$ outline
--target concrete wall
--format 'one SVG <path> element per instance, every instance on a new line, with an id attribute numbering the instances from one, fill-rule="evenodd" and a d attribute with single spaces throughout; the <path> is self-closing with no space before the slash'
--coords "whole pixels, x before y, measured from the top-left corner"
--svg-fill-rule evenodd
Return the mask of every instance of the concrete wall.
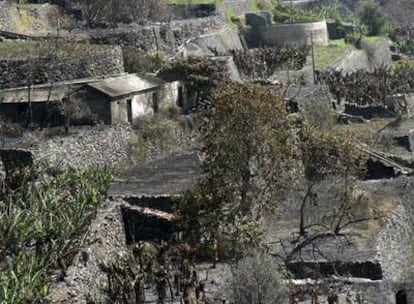
<path id="1" fill-rule="evenodd" d="M 174 82 L 168 82 L 156 89 L 140 93 L 132 96 L 124 97 L 110 101 L 107 96 L 93 90 L 89 91 L 86 97 L 86 102 L 91 112 L 97 116 L 97 120 L 106 124 L 125 124 L 130 123 L 135 124 L 140 117 L 147 115 L 153 115 L 155 110 L 160 111 L 170 108 L 172 106 L 177 107 L 177 111 L 186 106 L 187 100 L 187 93 L 183 84 L 179 80 Z"/>
<path id="2" fill-rule="evenodd" d="M 163 85 L 160 89 L 160 98 L 159 107 L 160 111 L 165 110 L 171 107 L 183 107 L 186 103 L 186 91 L 184 86 L 181 81 L 176 81 L 172 82 L 168 82 Z"/>
<path id="3" fill-rule="evenodd" d="M 32 80 L 34 85 L 54 81 L 62 81 L 69 80 L 114 74 L 124 73 L 122 52 L 120 47 L 116 46 L 106 46 L 99 49 L 92 49 L 86 52 L 75 53 L 73 57 L 59 58 L 56 62 L 52 62 L 48 59 L 37 58 L 30 62 L 26 59 L 0 59 L 0 89 L 24 86 L 28 84 L 29 80 L 28 70 L 29 66 L 33 67 Z"/>
<path id="4" fill-rule="evenodd" d="M 328 46 L 328 34 L 326 21 L 320 21 L 322 22 L 286 24 L 276 24 L 258 29 L 258 33 L 260 36 L 262 43 L 266 45 L 273 46 L 296 45 L 311 44 L 311 35 L 313 35 L 313 41 L 316 46 Z"/>

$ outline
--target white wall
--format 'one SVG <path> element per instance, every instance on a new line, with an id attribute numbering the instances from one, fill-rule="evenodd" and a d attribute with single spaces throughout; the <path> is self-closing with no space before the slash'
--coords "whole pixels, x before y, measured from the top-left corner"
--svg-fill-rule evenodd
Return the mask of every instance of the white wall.
<path id="1" fill-rule="evenodd" d="M 145 93 L 142 93 L 133 97 L 131 102 L 132 118 L 132 122 L 133 124 L 137 121 L 136 120 L 145 115 L 152 115 L 154 114 L 153 103 L 153 91 Z"/>
<path id="2" fill-rule="evenodd" d="M 165 109 L 171 107 L 179 107 L 179 88 L 181 87 L 182 88 L 183 96 L 183 101 L 182 99 L 181 103 L 183 106 L 186 102 L 186 94 L 184 86 L 181 81 L 175 81 L 173 82 L 168 82 L 164 84 L 160 90 L 160 101 L 159 106 L 160 110 Z"/>
<path id="3" fill-rule="evenodd" d="M 125 99 L 121 100 L 115 100 L 110 102 L 111 110 L 111 124 L 124 124 L 128 123 L 127 110 L 127 104 Z"/>
<path id="4" fill-rule="evenodd" d="M 260 35 L 262 40 L 265 44 L 275 46 L 311 44 L 311 36 L 313 36 L 313 41 L 315 46 L 328 46 L 328 33 L 327 28 L 326 21 L 322 21 L 320 22 L 305 23 L 283 24 L 276 24 L 260 29 Z"/>

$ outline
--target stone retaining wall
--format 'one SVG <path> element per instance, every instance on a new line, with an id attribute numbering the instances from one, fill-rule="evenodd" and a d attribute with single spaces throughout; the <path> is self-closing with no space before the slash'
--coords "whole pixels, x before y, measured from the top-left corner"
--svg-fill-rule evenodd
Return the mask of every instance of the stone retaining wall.
<path id="1" fill-rule="evenodd" d="M 73 57 L 59 58 L 54 62 L 46 58 L 38 58 L 30 61 L 27 59 L 0 59 L 0 89 L 10 88 L 14 87 L 25 86 L 32 82 L 32 84 L 39 84 L 54 81 L 61 81 L 115 74 L 124 73 L 122 53 L 121 48 L 116 46 L 107 46 L 99 49 L 92 49 L 89 51 L 76 53 Z"/>
<path id="2" fill-rule="evenodd" d="M 378 236 L 378 251 L 382 254 L 378 257 L 381 262 L 385 279 L 394 282 L 404 282 L 407 276 L 407 272 L 410 268 L 412 261 L 412 244 L 414 240 L 413 235 L 414 233 L 412 217 L 412 210 L 407 209 L 404 203 L 401 202 L 393 211 L 391 215 L 385 219 L 385 226 L 381 233 Z"/>
<path id="3" fill-rule="evenodd" d="M 69 127 L 69 135 L 65 135 L 63 128 L 58 127 L 47 129 L 43 131 L 26 131 L 20 138 L 7 138 L 0 149 L 29 151 L 32 155 L 34 163 L 46 162 L 49 166 L 67 166 L 75 168 L 85 168 L 91 166 L 101 166 L 114 167 L 126 165 L 130 162 L 133 163 L 146 161 L 176 152 L 184 149 L 188 149 L 196 144 L 197 130 L 190 117 L 185 117 L 178 120 L 161 120 L 149 119 L 148 123 L 142 122 L 138 129 L 133 129 L 127 125 L 105 125 L 74 127 Z"/>

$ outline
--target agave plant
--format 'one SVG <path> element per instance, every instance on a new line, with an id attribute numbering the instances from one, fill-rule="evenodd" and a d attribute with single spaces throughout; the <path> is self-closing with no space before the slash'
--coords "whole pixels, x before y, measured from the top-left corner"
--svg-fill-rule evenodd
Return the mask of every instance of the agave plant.
<path id="1" fill-rule="evenodd" d="M 99 205 L 105 198 L 107 186 L 112 177 L 110 169 L 104 168 L 91 168 L 79 171 L 70 169 L 56 171 L 54 176 L 44 174 L 46 170 L 38 168 L 31 168 L 18 175 L 19 179 L 17 188 L 12 189 L 6 186 L 0 195 L 0 300 L 1 304 L 22 303 L 42 303 L 49 292 L 47 277 L 53 271 L 66 267 L 83 245 L 88 226 L 95 215 Z"/>

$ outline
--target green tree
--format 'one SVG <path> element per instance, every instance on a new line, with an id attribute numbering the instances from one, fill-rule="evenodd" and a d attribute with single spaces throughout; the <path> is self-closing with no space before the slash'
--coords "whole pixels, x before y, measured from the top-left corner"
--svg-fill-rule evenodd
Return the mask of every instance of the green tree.
<path id="1" fill-rule="evenodd" d="M 383 33 L 386 26 L 388 22 L 388 20 L 385 14 L 379 5 L 375 3 L 369 2 L 362 2 L 358 9 L 358 16 L 362 24 L 366 25 L 367 31 L 368 36 L 375 36 Z"/>
<path id="2" fill-rule="evenodd" d="M 231 257 L 247 249 L 249 245 L 257 246 L 260 242 L 261 231 L 257 224 L 265 212 L 274 209 L 278 201 L 291 186 L 293 181 L 292 166 L 295 155 L 295 147 L 289 125 L 286 108 L 277 90 L 257 85 L 224 84 L 216 89 L 209 99 L 212 104 L 212 110 L 199 113 L 203 162 L 203 168 L 206 175 L 192 204 L 197 209 L 181 208 L 181 215 L 185 225 L 189 224 L 190 219 L 196 217 L 197 221 L 191 223 L 202 230 L 199 237 L 219 246 L 230 245 L 226 250 Z M 187 210 L 192 210 L 190 216 L 182 216 Z"/>

